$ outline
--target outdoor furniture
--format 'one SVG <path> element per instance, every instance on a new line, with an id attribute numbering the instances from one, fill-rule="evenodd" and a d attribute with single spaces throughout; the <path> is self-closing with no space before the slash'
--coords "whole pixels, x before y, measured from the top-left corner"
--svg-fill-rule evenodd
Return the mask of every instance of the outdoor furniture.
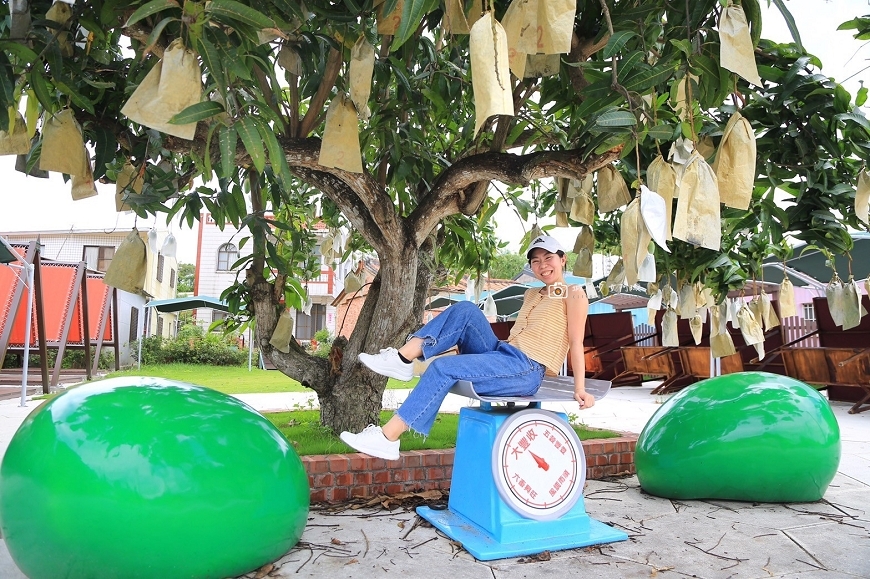
<path id="1" fill-rule="evenodd" d="M 870 348 L 783 348 L 780 352 L 784 360 L 788 376 L 816 386 L 831 388 L 836 387 L 853 389 L 857 396 L 852 398 L 857 402 L 850 408 L 849 413 L 858 413 L 870 409 L 870 357 Z"/>
<path id="2" fill-rule="evenodd" d="M 870 315 L 865 315 L 858 326 L 847 330 L 835 324 L 829 310 L 826 298 L 813 298 L 813 304 L 818 326 L 819 345 L 824 348 L 859 348 L 870 349 Z M 834 401 L 857 402 L 862 403 L 867 401 L 866 392 L 856 388 L 839 384 L 829 384 L 827 389 L 828 393 L 828 399 Z M 863 307 L 870 312 L 870 297 L 865 295 L 861 297 Z M 866 372 L 863 376 L 856 376 L 862 384 L 867 384 L 870 380 Z"/>

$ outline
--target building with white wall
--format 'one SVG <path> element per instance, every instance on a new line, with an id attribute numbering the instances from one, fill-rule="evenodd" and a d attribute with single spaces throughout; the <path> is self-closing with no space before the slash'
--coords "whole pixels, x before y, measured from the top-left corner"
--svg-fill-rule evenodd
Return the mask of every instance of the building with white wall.
<path id="1" fill-rule="evenodd" d="M 220 229 L 209 213 L 202 213 L 199 221 L 198 240 L 194 286 L 194 295 L 217 298 L 238 279 L 244 279 L 244 271 L 233 270 L 233 266 L 240 258 L 250 254 L 251 243 L 240 249 L 240 240 L 251 235 L 247 228 L 238 230 L 228 226 Z M 313 303 L 309 314 L 293 310 L 294 324 L 294 337 L 303 342 L 310 340 L 318 330 L 326 329 L 334 336 L 336 325 L 336 308 L 331 304 L 343 289 L 343 281 L 350 268 L 350 262 L 330 263 L 321 255 L 320 246 L 328 232 L 325 225 L 319 223 L 314 226 L 319 240 L 314 254 L 320 258 L 320 274 L 315 280 L 301 280 Z M 223 312 L 207 309 L 196 310 L 197 323 L 205 327 L 224 316 Z"/>
<path id="2" fill-rule="evenodd" d="M 135 351 L 131 357 L 129 345 L 142 332 L 149 336 L 158 335 L 169 338 L 175 335 L 177 315 L 172 313 L 159 313 L 153 308 L 144 308 L 147 301 L 174 298 L 177 290 L 178 265 L 175 258 L 163 255 L 160 251 L 169 231 L 157 231 L 157 253 L 149 247 L 147 230 L 139 233 L 146 245 L 147 251 L 146 281 L 141 296 L 118 290 L 118 333 L 121 365 L 129 365 L 135 361 Z M 32 231 L 2 232 L 1 236 L 11 243 L 25 244 L 38 239 L 41 246 L 40 254 L 43 258 L 66 263 L 86 262 L 87 269 L 104 273 L 111 262 L 118 247 L 133 229 L 128 228 L 109 230 Z"/>

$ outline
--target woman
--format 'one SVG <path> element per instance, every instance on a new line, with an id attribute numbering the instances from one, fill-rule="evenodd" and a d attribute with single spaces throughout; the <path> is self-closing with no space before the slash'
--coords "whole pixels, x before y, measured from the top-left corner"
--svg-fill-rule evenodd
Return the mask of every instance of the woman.
<path id="1" fill-rule="evenodd" d="M 383 427 L 371 425 L 358 434 L 343 432 L 339 438 L 360 452 L 389 460 L 399 459 L 399 435 L 410 429 L 426 435 L 433 424 L 441 404 L 456 380 L 471 380 L 477 394 L 491 396 L 532 396 L 538 389 L 545 374 L 557 375 L 569 351 L 574 372 L 575 398 L 583 409 L 594 406 L 594 397 L 585 391 L 585 366 L 583 340 L 588 307 L 587 297 L 580 286 L 566 286 L 563 277 L 566 261 L 565 253 L 557 239 L 542 235 L 533 241 L 526 255 L 535 277 L 546 284 L 543 288 L 531 288 L 525 292 L 523 304 L 507 341 L 501 341 L 496 338 L 487 319 L 473 302 L 460 302 L 450 307 L 422 327 L 400 349 L 388 348 L 375 355 L 361 353 L 358 359 L 370 369 L 381 375 L 408 382 L 413 376 L 413 360 L 422 357 L 426 359 L 457 347 L 458 355 L 440 357 L 433 360 L 398 411 Z"/>

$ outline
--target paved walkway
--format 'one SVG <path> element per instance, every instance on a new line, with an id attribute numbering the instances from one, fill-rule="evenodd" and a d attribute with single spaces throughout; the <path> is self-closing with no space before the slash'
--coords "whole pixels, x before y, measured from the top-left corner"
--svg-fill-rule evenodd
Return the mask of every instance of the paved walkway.
<path id="1" fill-rule="evenodd" d="M 494 579 L 559 577 L 640 578 L 659 577 L 825 579 L 870 578 L 870 412 L 849 416 L 847 403 L 831 403 L 841 428 L 842 458 L 838 472 L 822 501 L 808 504 L 758 504 L 723 501 L 676 501 L 650 496 L 640 490 L 636 477 L 607 481 L 589 481 L 584 497 L 589 516 L 628 532 L 629 541 L 552 553 L 542 557 L 528 557 L 480 562 L 406 509 L 362 508 L 357 510 L 313 508 L 300 543 L 268 571 L 271 577 L 367 578 L 375 576 L 425 578 L 452 577 Z M 576 413 L 587 425 L 637 433 L 666 397 L 650 396 L 650 387 L 616 389 L 593 408 L 582 413 L 571 407 L 553 409 Z M 17 400 L 0 401 L 0 456 L 23 418 L 39 404 L 35 401 L 20 409 Z M 257 394 L 238 397 L 259 410 L 291 409 L 308 406 L 309 396 L 302 394 Z M 10 558 L 4 544 L 0 540 L 0 579 L 25 579 Z M 385 407 L 396 407 L 407 393 L 395 390 L 385 393 Z M 455 410 L 467 403 L 466 399 L 450 396 L 442 409 Z"/>

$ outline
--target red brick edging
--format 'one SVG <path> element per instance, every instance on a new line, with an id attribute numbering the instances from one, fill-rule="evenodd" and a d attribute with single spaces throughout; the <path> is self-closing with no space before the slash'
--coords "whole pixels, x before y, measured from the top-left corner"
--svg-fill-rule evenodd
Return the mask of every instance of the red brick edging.
<path id="1" fill-rule="evenodd" d="M 311 503 L 339 502 L 354 498 L 369 498 L 384 494 L 394 495 L 399 493 L 434 489 L 445 490 L 450 488 L 454 457 L 454 449 L 438 450 L 404 451 L 398 461 L 387 461 L 362 454 L 310 455 L 301 458 L 309 478 Z M 586 479 L 598 479 L 610 476 L 635 473 L 634 457 L 637 435 L 626 433 L 619 438 L 583 440 L 587 466 Z"/>

